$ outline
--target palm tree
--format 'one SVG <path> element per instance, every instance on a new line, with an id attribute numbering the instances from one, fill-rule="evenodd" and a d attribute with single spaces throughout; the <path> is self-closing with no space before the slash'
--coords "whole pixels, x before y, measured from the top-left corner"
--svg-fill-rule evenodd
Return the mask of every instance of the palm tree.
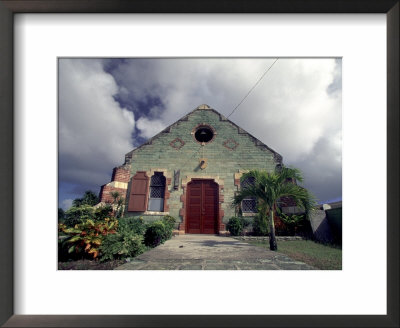
<path id="1" fill-rule="evenodd" d="M 269 173 L 265 171 L 256 170 L 252 170 L 241 177 L 242 181 L 248 178 L 252 178 L 254 183 L 245 187 L 236 194 L 233 199 L 232 204 L 234 206 L 240 205 L 244 198 L 253 197 L 257 200 L 259 211 L 269 217 L 270 237 L 270 249 L 277 251 L 277 245 L 275 235 L 274 214 L 279 208 L 281 197 L 290 197 L 297 204 L 295 205 L 305 210 L 306 218 L 309 218 L 310 212 L 316 204 L 314 196 L 304 188 L 297 185 L 294 181 L 303 182 L 303 177 L 300 170 L 294 168 L 282 167 L 273 173 Z"/>

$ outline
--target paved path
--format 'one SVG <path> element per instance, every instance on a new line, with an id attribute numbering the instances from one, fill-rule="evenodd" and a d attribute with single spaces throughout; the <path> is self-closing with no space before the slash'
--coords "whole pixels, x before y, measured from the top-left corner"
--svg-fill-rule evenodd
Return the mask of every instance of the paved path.
<path id="1" fill-rule="evenodd" d="M 249 244 L 245 242 L 228 237 L 209 235 L 190 235 L 175 236 L 161 245 L 147 252 L 116 268 L 116 270 L 280 270 L 313 270 L 314 268 L 302 262 L 296 261 L 283 254 Z"/>

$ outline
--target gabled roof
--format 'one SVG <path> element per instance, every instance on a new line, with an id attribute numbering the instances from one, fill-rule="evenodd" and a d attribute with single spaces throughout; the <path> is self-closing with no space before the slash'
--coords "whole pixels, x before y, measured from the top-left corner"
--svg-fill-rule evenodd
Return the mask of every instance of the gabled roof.
<path id="1" fill-rule="evenodd" d="M 131 159 L 134 152 L 146 145 L 150 145 L 156 139 L 165 133 L 169 133 L 171 129 L 175 126 L 180 122 L 187 121 L 190 115 L 195 112 L 204 110 L 211 111 L 220 116 L 220 121 L 225 121 L 229 123 L 238 129 L 238 134 L 246 135 L 252 139 L 256 146 L 266 149 L 272 152 L 276 161 L 282 164 L 282 156 L 278 153 L 269 147 L 252 135 L 246 131 L 217 111 L 206 104 L 202 104 L 193 110 L 177 121 L 170 125 L 159 133 L 154 136 L 141 145 L 129 152 L 125 156 L 125 164 L 129 163 Z"/>

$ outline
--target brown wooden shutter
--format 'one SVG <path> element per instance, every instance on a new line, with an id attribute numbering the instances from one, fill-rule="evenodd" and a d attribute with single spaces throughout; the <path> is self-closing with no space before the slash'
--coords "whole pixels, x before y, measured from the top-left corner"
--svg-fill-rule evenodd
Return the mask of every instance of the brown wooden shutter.
<path id="1" fill-rule="evenodd" d="M 147 210 L 148 191 L 149 177 L 147 176 L 145 171 L 137 171 L 131 182 L 131 188 L 128 206 L 128 211 L 137 212 L 143 212 Z"/>

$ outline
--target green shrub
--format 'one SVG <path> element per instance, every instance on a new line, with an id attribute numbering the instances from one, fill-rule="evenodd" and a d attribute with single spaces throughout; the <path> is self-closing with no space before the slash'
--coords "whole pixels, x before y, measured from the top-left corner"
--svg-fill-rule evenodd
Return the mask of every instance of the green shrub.
<path id="1" fill-rule="evenodd" d="M 169 215 L 167 215 L 163 217 L 163 223 L 172 231 L 174 229 L 176 220 L 175 218 Z"/>
<path id="2" fill-rule="evenodd" d="M 143 235 L 146 229 L 146 226 L 142 217 L 136 218 L 138 217 L 125 217 L 127 218 L 123 218 L 119 219 L 119 230 L 126 230 L 138 235 Z"/>
<path id="3" fill-rule="evenodd" d="M 155 221 L 147 226 L 144 236 L 144 242 L 146 246 L 155 247 L 163 243 L 172 237 L 173 226 L 172 221 L 169 216 L 169 218 L 161 220 Z"/>
<path id="4" fill-rule="evenodd" d="M 163 217 L 162 221 L 166 228 L 165 235 L 165 240 L 167 240 L 172 238 L 172 234 L 175 226 L 175 221 L 176 221 L 174 217 L 167 215 Z"/>
<path id="5" fill-rule="evenodd" d="M 304 214 L 288 214 L 280 213 L 279 218 L 282 223 L 280 226 L 276 226 L 276 235 L 287 235 L 292 236 L 296 235 L 303 236 L 304 238 L 313 239 L 313 234 L 310 221 L 306 217 Z"/>
<path id="6" fill-rule="evenodd" d="M 242 234 L 243 233 L 243 229 L 249 224 L 243 217 L 231 217 L 228 222 L 227 224 L 227 228 L 233 236 L 238 236 Z"/>
<path id="7" fill-rule="evenodd" d="M 108 204 L 107 205 L 101 206 L 95 209 L 94 214 L 96 220 L 103 220 L 106 218 L 111 216 L 113 211 L 112 206 Z"/>
<path id="8" fill-rule="evenodd" d="M 252 226 L 253 228 L 253 234 L 257 236 L 267 236 L 269 233 L 268 219 L 267 218 L 264 214 L 258 212 L 254 218 Z"/>
<path id="9" fill-rule="evenodd" d="M 148 225 L 144 235 L 144 242 L 146 246 L 155 247 L 161 244 L 164 240 L 165 232 L 166 228 L 162 221 L 156 221 Z"/>
<path id="10" fill-rule="evenodd" d="M 72 207 L 68 210 L 65 213 L 65 218 L 64 223 L 68 226 L 73 228 L 76 224 L 80 224 L 86 220 L 94 220 L 95 216 L 94 213 L 94 209 L 92 206 L 88 205 L 82 205 L 78 207 Z"/>
<path id="11" fill-rule="evenodd" d="M 281 213 L 279 216 L 280 220 L 283 222 L 284 226 L 280 229 L 279 234 L 284 235 L 288 235 L 293 236 L 296 234 L 297 230 L 301 228 L 304 225 L 305 217 L 303 214 L 299 215 L 293 214 L 289 214 Z"/>
<path id="12" fill-rule="evenodd" d="M 116 234 L 112 234 L 105 236 L 100 247 L 100 261 L 103 262 L 108 260 L 123 259 L 130 257 L 134 257 L 139 255 L 144 252 L 145 248 L 143 241 L 143 236 L 135 233 L 127 229 L 120 229 Z"/>
<path id="13" fill-rule="evenodd" d="M 84 258 L 97 258 L 99 254 L 99 248 L 105 236 L 109 234 L 115 234 L 118 227 L 118 221 L 114 219 L 109 219 L 107 218 L 103 221 L 95 221 L 90 219 L 86 220 L 79 224 L 77 224 L 73 227 L 68 227 L 64 224 L 59 224 L 59 230 L 60 242 L 59 247 L 63 248 L 67 248 L 67 253 L 71 254 L 71 258 L 75 258 L 79 257 Z M 61 254 L 65 253 L 60 250 Z"/>

